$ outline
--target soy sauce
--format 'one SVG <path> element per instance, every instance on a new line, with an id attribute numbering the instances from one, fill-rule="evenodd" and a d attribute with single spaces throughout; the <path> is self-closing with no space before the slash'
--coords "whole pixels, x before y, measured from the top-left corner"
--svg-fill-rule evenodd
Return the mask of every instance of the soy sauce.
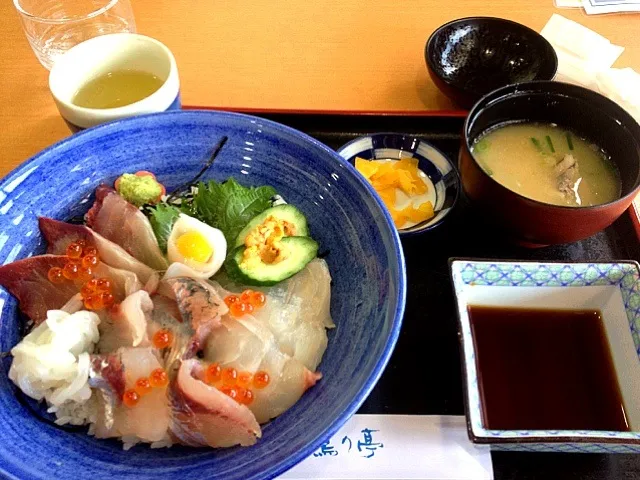
<path id="1" fill-rule="evenodd" d="M 594 310 L 549 310 L 470 306 L 469 311 L 475 347 L 484 425 L 489 429 L 526 430 L 594 430 L 629 431 L 622 398 L 600 311 Z"/>

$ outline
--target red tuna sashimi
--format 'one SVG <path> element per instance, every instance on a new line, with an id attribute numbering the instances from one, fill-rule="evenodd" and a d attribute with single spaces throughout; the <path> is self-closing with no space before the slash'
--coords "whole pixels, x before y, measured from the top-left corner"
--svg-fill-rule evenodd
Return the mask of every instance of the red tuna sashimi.
<path id="1" fill-rule="evenodd" d="M 171 400 L 171 432 L 182 444 L 194 446 L 228 447 L 236 445 L 248 446 L 256 443 L 257 438 L 261 437 L 261 430 L 252 412 L 245 406 L 238 403 L 214 387 L 208 385 L 198 379 L 202 374 L 203 367 L 197 359 L 190 359 L 182 362 L 176 379 L 172 382 L 169 393 Z"/>
<path id="2" fill-rule="evenodd" d="M 96 201 L 85 217 L 89 227 L 107 239 L 121 246 L 124 250 L 143 263 L 156 270 L 166 270 L 168 264 L 159 247 L 151 225 L 143 213 L 133 205 L 128 202 L 113 189 L 105 185 L 100 185 L 96 190 Z"/>
<path id="3" fill-rule="evenodd" d="M 0 267 L 0 285 L 4 287 L 14 296 L 18 299 L 21 311 L 37 324 L 45 320 L 47 311 L 69 307 L 67 303 L 79 292 L 80 287 L 70 280 L 54 284 L 48 278 L 48 272 L 53 267 L 63 268 L 69 259 L 65 256 L 51 255 L 41 255 L 20 260 Z M 113 292 L 116 302 L 120 302 L 129 295 L 141 289 L 142 285 L 135 274 L 131 272 L 110 267 L 105 264 L 99 264 L 95 271 L 95 276 L 109 278 L 113 285 Z"/>
<path id="4" fill-rule="evenodd" d="M 130 271 L 137 275 L 141 282 L 146 283 L 154 273 L 153 269 L 136 259 L 117 244 L 105 238 L 84 225 L 75 225 L 40 216 L 39 221 L 40 229 L 48 244 L 47 254 L 64 255 L 69 244 L 78 240 L 84 240 L 88 246 L 94 246 L 97 250 L 101 261 L 113 267 Z"/>
<path id="5" fill-rule="evenodd" d="M 71 282 L 55 284 L 50 281 L 47 276 L 50 269 L 54 267 L 63 268 L 67 261 L 65 256 L 43 255 L 19 260 L 0 267 L 0 284 L 18 299 L 21 311 L 37 324 L 45 320 L 48 310 L 61 309 L 78 291 L 78 287 Z"/>

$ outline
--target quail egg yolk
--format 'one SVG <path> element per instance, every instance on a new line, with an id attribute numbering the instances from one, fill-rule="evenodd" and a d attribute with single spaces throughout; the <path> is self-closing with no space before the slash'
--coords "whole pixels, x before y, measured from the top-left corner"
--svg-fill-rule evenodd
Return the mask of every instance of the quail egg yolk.
<path id="1" fill-rule="evenodd" d="M 196 231 L 189 231 L 179 236 L 176 240 L 176 247 L 179 253 L 184 257 L 200 263 L 206 263 L 211 257 L 213 253 L 213 249 L 202 234 Z"/>
<path id="2" fill-rule="evenodd" d="M 281 241 L 283 237 L 294 235 L 294 227 L 290 223 L 270 215 L 259 225 L 250 232 L 245 239 L 245 250 L 242 263 L 251 264 L 260 261 L 267 264 L 274 264 L 278 263 L 286 258 L 287 254 Z"/>

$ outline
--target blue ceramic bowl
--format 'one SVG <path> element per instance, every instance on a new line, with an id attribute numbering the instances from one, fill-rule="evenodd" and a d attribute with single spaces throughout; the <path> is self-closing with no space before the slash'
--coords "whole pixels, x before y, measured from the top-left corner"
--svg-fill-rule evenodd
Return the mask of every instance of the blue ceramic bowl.
<path id="1" fill-rule="evenodd" d="M 379 133 L 360 137 L 344 145 L 338 149 L 338 154 L 353 165 L 356 157 L 368 160 L 375 159 L 397 159 L 411 157 L 418 159 L 418 166 L 427 176 L 434 186 L 435 199 L 433 203 L 435 215 L 433 218 L 409 228 L 397 230 L 402 236 L 420 233 L 430 230 L 441 224 L 446 216 L 453 208 L 459 195 L 460 185 L 458 174 L 454 164 L 441 152 L 431 144 L 414 136 L 396 133 Z"/>
<path id="2" fill-rule="evenodd" d="M 405 303 L 405 264 L 398 237 L 388 214 L 371 188 L 350 165 L 323 144 L 295 130 L 259 118 L 227 113 L 193 111 L 174 111 L 123 120 L 89 129 L 50 147 L 8 175 L 0 184 L 0 262 L 5 263 L 43 251 L 44 246 L 38 231 L 36 215 L 65 219 L 82 213 L 90 206 L 92 192 L 99 183 L 113 180 L 120 174 L 144 169 L 153 171 L 171 189 L 197 174 L 221 135 L 230 137 L 207 176 L 221 180 L 233 176 L 245 185 L 271 184 L 290 202 L 296 204 L 308 217 L 312 235 L 320 242 L 333 277 L 331 308 L 337 328 L 329 332 L 329 345 L 319 369 L 325 376 L 293 408 L 264 427 L 262 439 L 253 447 L 218 450 L 180 447 L 154 450 L 140 445 L 125 453 L 120 442 L 94 439 L 82 431 L 66 432 L 34 415 L 7 377 L 11 358 L 3 358 L 0 385 L 0 477 L 32 479 L 69 478 L 170 479 L 183 478 L 214 479 L 266 479 L 274 477 L 310 455 L 358 409 L 382 373 L 398 337 Z M 6 352 L 20 340 L 20 330 L 15 299 L 0 289 L 0 348 Z"/>

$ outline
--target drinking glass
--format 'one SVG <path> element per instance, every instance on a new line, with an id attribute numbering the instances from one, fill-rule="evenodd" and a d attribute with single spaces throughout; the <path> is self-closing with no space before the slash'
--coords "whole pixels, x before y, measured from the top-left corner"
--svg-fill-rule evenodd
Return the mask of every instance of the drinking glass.
<path id="1" fill-rule="evenodd" d="M 106 34 L 125 32 L 136 33 L 135 21 L 129 0 L 13 0 L 20 17 L 27 38 L 37 58 L 44 67 L 50 70 L 57 58 L 69 49 L 77 44 L 94 37 Z"/>

